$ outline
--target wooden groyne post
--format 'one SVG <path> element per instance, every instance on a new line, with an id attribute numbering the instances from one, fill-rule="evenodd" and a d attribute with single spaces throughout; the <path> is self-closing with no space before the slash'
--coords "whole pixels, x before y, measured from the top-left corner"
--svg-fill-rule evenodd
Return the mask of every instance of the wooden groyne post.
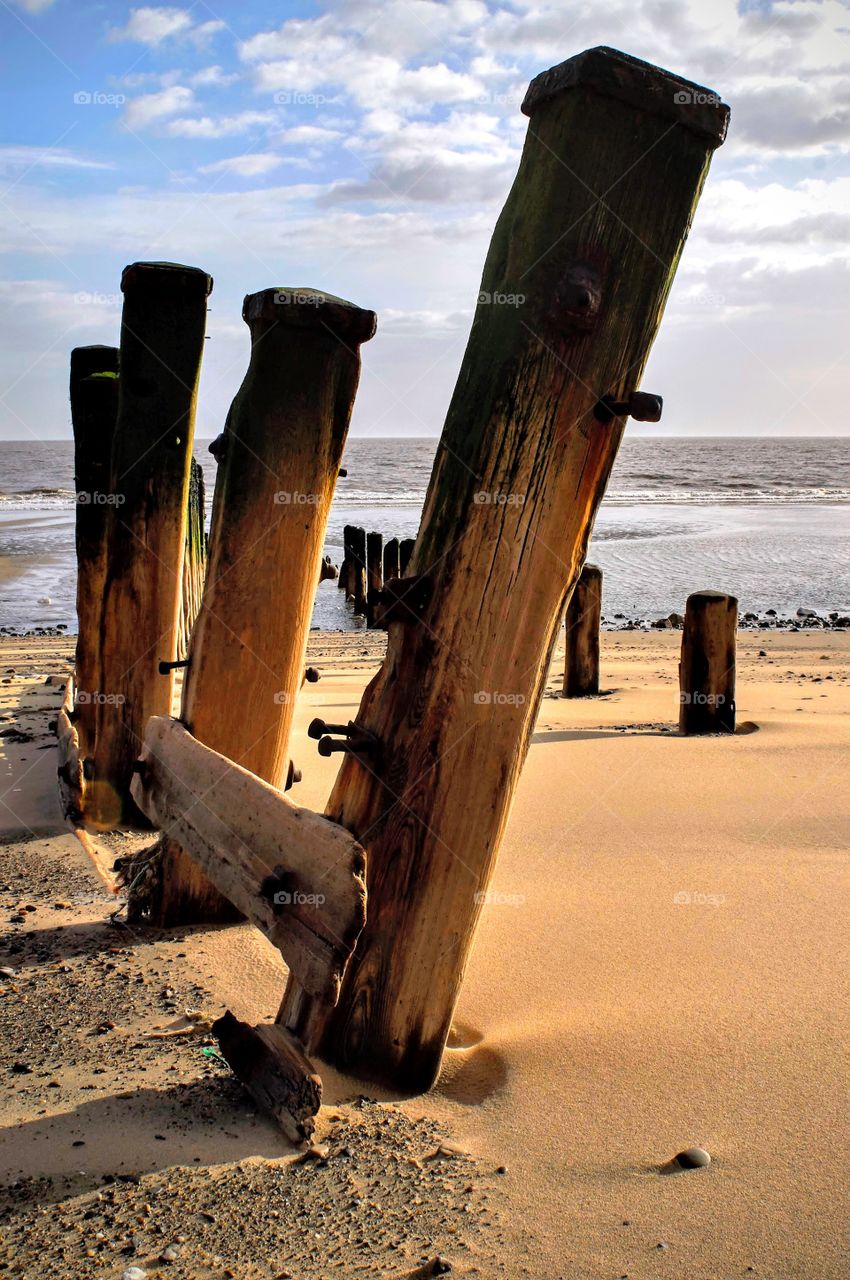
<path id="1" fill-rule="evenodd" d="M 349 562 L 349 595 L 353 602 L 353 610 L 355 615 L 363 616 L 366 612 L 367 602 L 367 546 L 366 533 L 363 528 L 355 527 L 351 531 L 351 558 Z"/>
<path id="2" fill-rule="evenodd" d="M 219 455 L 205 588 L 193 633 L 180 717 L 196 739 L 276 787 L 283 787 L 289 767 L 289 738 L 296 696 L 302 682 L 307 643 L 328 518 L 360 373 L 360 345 L 375 334 L 376 314 L 316 289 L 267 289 L 246 297 L 242 314 L 252 336 L 249 368 L 230 409 Z M 150 907 L 151 918 L 161 925 L 229 918 L 230 907 L 199 868 L 172 840 L 163 849 L 160 896 Z M 238 715 L 231 699 L 238 690 Z"/>
<path id="3" fill-rule="evenodd" d="M 76 500 L 77 615 L 78 629 L 74 671 L 75 703 L 71 711 L 79 738 L 79 749 L 86 756 L 93 750 L 96 719 L 96 698 L 98 694 L 101 613 L 106 571 L 106 541 L 110 510 L 116 499 L 110 491 L 111 458 L 118 408 L 119 374 L 119 350 L 102 344 L 72 349 L 70 361 L 70 401 L 74 446 L 74 465 Z"/>
<path id="4" fill-rule="evenodd" d="M 196 400 L 211 277 L 200 269 L 171 263 L 139 262 L 124 269 L 121 285 L 124 296 L 121 331 L 119 403 L 112 458 L 110 489 L 117 501 L 110 511 L 107 534 L 107 568 L 100 623 L 97 728 L 89 811 L 97 826 L 110 827 L 134 812 L 128 793 L 132 767 L 150 716 L 171 713 L 173 677 L 160 675 L 159 662 L 175 660 Z"/>
<path id="5" fill-rule="evenodd" d="M 679 731 L 686 735 L 717 733 L 735 733 L 735 723 L 737 599 L 730 595 L 715 591 L 700 591 L 690 595 L 687 601 L 683 631 L 679 669 L 680 685 Z"/>
<path id="6" fill-rule="evenodd" d="M 399 576 L 403 577 L 406 573 L 412 557 L 416 540 L 411 538 L 401 540 L 399 550 Z"/>
<path id="7" fill-rule="evenodd" d="M 205 577 L 207 552 L 205 526 L 205 483 L 203 469 L 193 456 L 190 465 L 190 479 L 187 509 L 187 521 L 180 604 L 178 658 L 184 659 L 189 651 L 191 632 L 200 607 Z"/>
<path id="8" fill-rule="evenodd" d="M 599 691 L 599 667 L 602 590 L 602 571 L 595 565 L 585 563 L 568 603 L 565 618 L 566 642 L 563 687 L 563 696 L 572 698 L 596 695 Z"/>
<path id="9" fill-rule="evenodd" d="M 399 558 L 400 546 L 398 538 L 391 538 L 384 544 L 383 555 L 383 579 L 385 583 L 390 581 L 400 576 L 400 563 Z"/>
<path id="10" fill-rule="evenodd" d="M 353 586 L 349 576 L 353 555 L 353 544 L 352 539 L 356 528 L 351 525 L 345 525 L 343 532 L 343 558 L 340 570 L 338 585 L 345 593 L 346 600 L 351 599 L 353 592 Z"/>
<path id="11" fill-rule="evenodd" d="M 469 341 L 436 459 L 409 574 L 422 587 L 422 616 L 390 622 L 386 657 L 344 739 L 324 746 L 344 753 L 326 813 L 364 843 L 367 861 L 368 916 L 334 1008 L 311 999 L 292 981 L 278 1016 L 314 1053 L 350 1072 L 404 1092 L 427 1089 L 436 1077 L 473 937 L 538 708 L 564 608 L 584 561 L 590 532 L 625 426 L 622 413 L 596 415 L 603 396 L 619 402 L 638 386 L 714 150 L 724 138 L 729 110 L 710 92 L 613 50 L 595 48 L 533 80 L 522 109 L 531 118 L 519 171 L 492 240 Z"/>
<path id="12" fill-rule="evenodd" d="M 375 602 L 380 593 L 383 586 L 383 538 L 380 532 L 369 531 L 366 542 L 367 580 L 367 621 L 369 626 L 373 626 L 375 607 Z"/>

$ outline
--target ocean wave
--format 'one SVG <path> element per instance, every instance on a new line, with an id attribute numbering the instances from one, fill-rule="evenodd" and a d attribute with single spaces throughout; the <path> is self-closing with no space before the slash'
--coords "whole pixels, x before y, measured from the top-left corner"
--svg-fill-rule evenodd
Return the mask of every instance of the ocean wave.
<path id="1" fill-rule="evenodd" d="M 744 482 L 730 486 L 727 480 L 727 487 L 722 489 L 644 488 L 610 489 L 603 498 L 605 507 L 650 505 L 721 506 L 775 505 L 779 506 L 845 504 L 850 503 L 850 489 L 842 487 L 792 488 L 782 491 L 761 488 Z M 0 493 L 0 509 L 11 508 L 34 511 L 56 509 L 71 510 L 76 507 L 76 495 L 73 490 L 57 489 L 30 489 L 11 493 Z M 373 490 L 349 492 L 337 491 L 336 500 L 340 507 L 422 507 L 426 494 L 423 490 Z M 207 509 L 211 508 L 212 494 L 208 494 Z"/>

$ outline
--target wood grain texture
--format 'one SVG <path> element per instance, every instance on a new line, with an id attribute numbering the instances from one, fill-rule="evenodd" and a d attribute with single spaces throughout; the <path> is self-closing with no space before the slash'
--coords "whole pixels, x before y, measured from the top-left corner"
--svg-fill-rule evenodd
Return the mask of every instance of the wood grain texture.
<path id="1" fill-rule="evenodd" d="M 122 502 L 110 509 L 97 691 L 109 699 L 98 703 L 94 785 L 87 789 L 87 806 L 96 825 L 107 828 L 134 816 L 129 799 L 131 769 L 150 715 L 171 713 L 173 676 L 159 674 L 159 660 L 174 661 L 177 654 L 179 604 L 196 399 L 211 278 L 200 269 L 169 263 L 136 263 L 124 269 L 121 286 L 124 296 L 121 333 L 119 402 L 112 457 L 110 489 Z"/>
<path id="2" fill-rule="evenodd" d="M 324 817 L 293 803 L 281 792 L 200 742 L 177 720 L 155 716 L 148 724 L 139 770 L 133 777 L 132 792 L 136 804 L 155 826 L 180 843 L 222 894 L 277 946 L 294 975 L 324 1001 L 335 1002 L 344 969 L 365 921 L 366 902 L 363 849 L 346 830 Z"/>
<path id="3" fill-rule="evenodd" d="M 190 476 L 187 507 L 187 517 L 179 615 L 178 658 L 185 658 L 189 653 L 192 630 L 200 608 L 206 572 L 207 546 L 205 527 L 205 485 L 203 469 L 193 456 L 190 461 Z"/>
<path id="4" fill-rule="evenodd" d="M 272 1116 L 292 1142 L 299 1143 L 309 1140 L 315 1128 L 315 1117 L 321 1105 L 323 1083 L 297 1041 L 284 1028 L 273 1024 L 254 1027 L 240 1021 L 229 1010 L 211 1026 L 224 1057 L 261 1109 Z"/>
<path id="5" fill-rule="evenodd" d="M 356 720 L 383 743 L 380 768 L 345 757 L 325 811 L 367 843 L 369 916 L 334 1009 L 323 1008 L 291 983 L 278 1017 L 316 1054 L 352 1073 L 403 1090 L 426 1090 L 436 1077 L 462 978 L 542 692 L 560 620 L 586 554 L 591 529 L 623 432 L 622 419 L 603 425 L 594 419 L 594 406 L 604 394 L 620 399 L 639 385 L 713 151 L 725 131 L 727 108 L 718 107 L 715 140 L 658 113 L 603 93 L 577 75 L 564 91 L 546 94 L 533 109 L 519 171 L 491 242 L 470 338 L 436 458 L 409 574 L 431 578 L 434 590 L 420 624 L 392 623 L 385 662 L 365 692 Z M 663 93 L 670 77 L 654 71 Z"/>
<path id="6" fill-rule="evenodd" d="M 119 378 L 119 351 L 114 347 L 96 345 L 72 349 L 70 364 L 70 402 L 74 447 L 75 490 L 77 495 L 75 536 L 77 567 L 76 599 L 78 626 L 75 660 L 76 687 L 90 695 L 98 692 L 99 652 L 102 641 L 102 613 L 106 571 L 106 539 L 112 496 L 110 492 L 111 460 L 118 408 Z M 83 755 L 93 752 L 96 723 L 96 702 L 90 699 L 78 705 L 76 726 Z"/>

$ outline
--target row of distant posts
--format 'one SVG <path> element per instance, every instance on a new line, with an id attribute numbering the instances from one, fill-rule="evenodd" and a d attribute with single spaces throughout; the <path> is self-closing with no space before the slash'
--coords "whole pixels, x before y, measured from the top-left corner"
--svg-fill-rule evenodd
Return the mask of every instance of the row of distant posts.
<path id="1" fill-rule="evenodd" d="M 354 614 L 365 618 L 369 626 L 376 625 L 378 608 L 385 583 L 404 577 L 414 548 L 415 540 L 392 538 L 384 542 L 381 532 L 367 532 L 361 527 L 345 525 L 343 537 L 343 558 L 337 586 L 345 592 L 345 599 L 352 601 Z"/>
<path id="2" fill-rule="evenodd" d="M 736 639 L 738 604 L 736 597 L 715 591 L 700 591 L 688 596 L 684 621 L 679 669 L 680 699 L 679 730 L 685 735 L 735 732 Z M 567 607 L 565 620 L 566 638 L 563 696 L 569 698 L 599 695 L 600 689 L 599 671 L 602 594 L 602 571 L 595 565 L 585 564 Z"/>

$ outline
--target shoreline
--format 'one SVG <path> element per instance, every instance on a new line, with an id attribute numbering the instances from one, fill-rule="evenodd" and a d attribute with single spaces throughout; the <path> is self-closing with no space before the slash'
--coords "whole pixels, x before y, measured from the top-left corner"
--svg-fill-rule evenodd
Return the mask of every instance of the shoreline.
<path id="1" fill-rule="evenodd" d="M 738 632 L 755 630 L 786 630 L 793 631 L 820 630 L 839 633 L 850 629 L 850 616 L 834 609 L 825 614 L 801 606 L 794 615 L 781 616 L 778 611 L 769 609 L 759 613 L 748 611 L 738 616 Z M 674 612 L 663 618 L 640 616 L 632 617 L 619 613 L 611 617 L 601 616 L 601 631 L 609 633 L 682 629 L 681 615 Z M 18 628 L 0 625 L 0 639 L 29 638 L 42 638 L 75 639 L 77 633 L 65 623 L 50 627 Z M 310 627 L 310 636 L 319 635 L 361 636 L 370 633 L 363 620 L 352 620 L 359 623 L 348 628 L 327 628 L 316 625 Z"/>

